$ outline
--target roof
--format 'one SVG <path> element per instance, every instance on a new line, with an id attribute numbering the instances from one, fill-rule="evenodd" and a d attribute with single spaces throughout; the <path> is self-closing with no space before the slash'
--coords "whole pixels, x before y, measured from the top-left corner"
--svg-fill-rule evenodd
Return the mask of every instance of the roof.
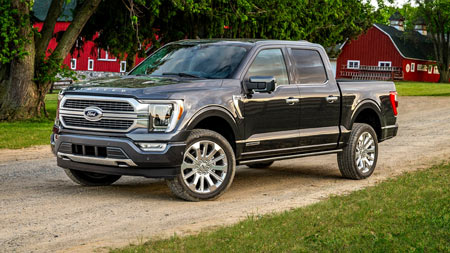
<path id="1" fill-rule="evenodd" d="M 33 8 L 32 10 L 35 17 L 40 21 L 45 21 L 47 14 L 51 4 L 52 0 L 35 0 L 34 3 Z M 77 0 L 73 0 L 69 1 L 64 1 L 64 9 L 62 15 L 56 20 L 61 22 L 68 21 L 72 21 L 73 19 L 73 12 L 77 4 Z"/>
<path id="2" fill-rule="evenodd" d="M 422 60 L 428 61 L 427 60 L 435 61 L 434 49 L 433 44 L 430 38 L 419 33 L 415 31 L 401 31 L 393 27 L 381 24 L 375 24 L 373 25 L 389 37 L 403 58 Z"/>
<path id="3" fill-rule="evenodd" d="M 403 21 L 405 20 L 403 16 L 397 11 L 392 15 L 390 16 L 389 21 Z"/>

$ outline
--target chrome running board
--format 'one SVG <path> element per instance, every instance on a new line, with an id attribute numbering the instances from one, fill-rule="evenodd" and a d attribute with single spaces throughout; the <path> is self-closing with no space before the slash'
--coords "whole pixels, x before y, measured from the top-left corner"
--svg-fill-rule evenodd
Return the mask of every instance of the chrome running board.
<path id="1" fill-rule="evenodd" d="M 247 160 L 241 161 L 238 162 L 239 165 L 243 165 L 247 164 L 264 162 L 282 160 L 297 158 L 322 155 L 337 153 L 342 152 L 342 149 L 338 149 L 336 150 L 323 151 L 307 153 L 290 155 L 286 155 L 273 157 L 267 158 L 260 158 Z"/>

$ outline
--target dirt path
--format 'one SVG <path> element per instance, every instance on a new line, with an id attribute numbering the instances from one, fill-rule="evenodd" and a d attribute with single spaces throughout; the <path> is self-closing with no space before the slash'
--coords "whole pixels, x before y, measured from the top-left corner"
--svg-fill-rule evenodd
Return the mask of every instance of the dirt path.
<path id="1" fill-rule="evenodd" d="M 380 157 L 378 166 L 373 176 L 367 180 L 357 181 L 341 179 L 334 155 L 277 162 L 270 169 L 264 170 L 249 169 L 244 166 L 239 167 L 234 183 L 228 192 L 217 201 L 194 203 L 181 201 L 173 197 L 163 181 L 138 178 L 124 177 L 113 186 L 84 188 L 73 184 L 55 164 L 55 158 L 50 158 L 11 162 L 0 162 L 0 251 L 40 252 L 59 251 L 84 252 L 106 246 L 122 246 L 152 237 L 191 233 L 220 225 L 233 223 L 250 215 L 286 210 L 314 203 L 332 194 L 343 194 L 369 186 L 407 171 L 411 171 L 450 159 L 450 98 L 438 97 L 400 97 L 399 136 L 380 145 Z"/>

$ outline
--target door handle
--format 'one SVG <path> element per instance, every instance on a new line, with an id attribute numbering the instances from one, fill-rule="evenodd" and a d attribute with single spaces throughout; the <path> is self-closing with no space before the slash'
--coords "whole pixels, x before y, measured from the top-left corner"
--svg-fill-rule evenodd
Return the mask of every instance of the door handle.
<path id="1" fill-rule="evenodd" d="M 337 101 L 339 97 L 337 96 L 329 95 L 331 96 L 326 97 L 326 101 L 329 103 L 333 103 Z"/>
<path id="2" fill-rule="evenodd" d="M 300 100 L 297 98 L 290 97 L 286 99 L 286 103 L 290 104 L 288 105 L 293 105 L 297 103 L 299 103 Z"/>

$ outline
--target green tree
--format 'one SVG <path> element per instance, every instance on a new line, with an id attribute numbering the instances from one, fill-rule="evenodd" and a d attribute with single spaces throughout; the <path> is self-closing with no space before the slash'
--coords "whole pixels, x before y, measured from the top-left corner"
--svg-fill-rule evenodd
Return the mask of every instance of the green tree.
<path id="1" fill-rule="evenodd" d="M 431 36 L 433 43 L 435 56 L 437 60 L 437 64 L 440 74 L 440 82 L 448 83 L 450 78 L 450 72 L 449 68 L 450 64 L 450 1 L 446 0 L 416 0 L 417 4 L 419 5 L 417 15 L 425 20 L 428 32 Z"/>
<path id="2" fill-rule="evenodd" d="M 59 70 L 63 57 L 68 54 L 85 24 L 97 8 L 101 0 L 90 0 L 80 1 L 75 10 L 73 20 L 67 29 L 62 35 L 55 50 L 47 57 L 45 56 L 57 19 L 61 14 L 66 0 L 56 0 L 52 1 L 41 31 L 37 32 L 33 27 L 33 18 L 30 12 L 33 6 L 34 0 L 0 0 L 1 36 L 4 43 L 0 43 L 0 120 L 24 119 L 41 115 L 41 110 L 45 109 L 44 98 L 50 87 L 51 81 Z"/>

